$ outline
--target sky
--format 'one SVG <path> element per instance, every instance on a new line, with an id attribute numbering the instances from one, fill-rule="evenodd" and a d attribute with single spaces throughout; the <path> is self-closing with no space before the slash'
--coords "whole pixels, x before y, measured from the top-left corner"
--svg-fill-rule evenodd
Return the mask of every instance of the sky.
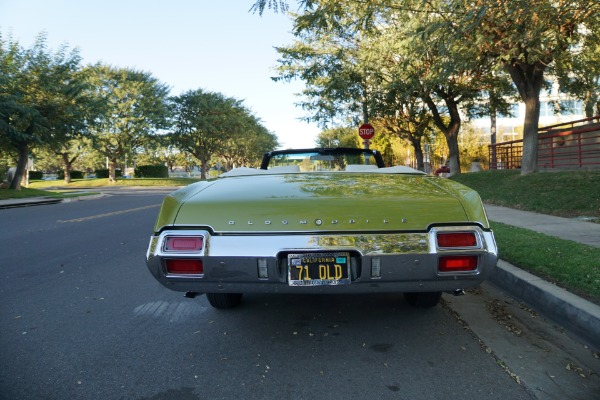
<path id="1" fill-rule="evenodd" d="M 0 0 L 0 32 L 3 38 L 11 37 L 28 49 L 40 33 L 46 33 L 49 48 L 55 52 L 62 44 L 79 49 L 83 65 L 99 62 L 115 66 L 147 71 L 171 88 L 171 95 L 178 95 L 189 90 L 201 89 L 220 93 L 242 101 L 268 130 L 277 135 L 282 148 L 313 148 L 320 129 L 316 126 L 299 120 L 307 114 L 296 104 L 300 99 L 297 95 L 303 88 L 302 82 L 272 82 L 279 55 L 273 47 L 290 45 L 293 40 L 291 19 L 285 15 L 266 10 L 262 17 L 249 11 L 255 0 L 51 0 Z"/>

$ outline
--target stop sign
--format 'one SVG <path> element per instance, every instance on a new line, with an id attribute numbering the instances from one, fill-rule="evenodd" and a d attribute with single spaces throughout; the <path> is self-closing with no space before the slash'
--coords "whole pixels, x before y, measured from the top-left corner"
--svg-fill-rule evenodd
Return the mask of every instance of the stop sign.
<path id="1" fill-rule="evenodd" d="M 359 136 L 363 139 L 368 140 L 374 137 L 375 133 L 373 126 L 367 123 L 363 124 L 359 127 Z"/>

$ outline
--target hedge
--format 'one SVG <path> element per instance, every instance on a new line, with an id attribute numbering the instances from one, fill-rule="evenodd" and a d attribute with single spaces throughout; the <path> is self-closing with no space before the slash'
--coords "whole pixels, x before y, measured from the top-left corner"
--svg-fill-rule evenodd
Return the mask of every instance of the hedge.
<path id="1" fill-rule="evenodd" d="M 96 178 L 108 178 L 109 176 L 109 170 L 107 169 L 97 169 L 95 170 Z M 121 170 L 120 169 L 116 169 L 115 172 L 115 177 L 118 178 L 122 176 Z"/>
<path id="2" fill-rule="evenodd" d="M 32 180 L 41 180 L 43 177 L 43 172 L 41 171 L 29 171 L 29 179 Z"/>
<path id="3" fill-rule="evenodd" d="M 145 165 L 143 166 L 139 166 L 135 168 L 134 173 L 135 178 L 168 178 L 168 167 L 163 165 Z"/>
<path id="4" fill-rule="evenodd" d="M 71 172 L 70 170 L 71 178 L 72 179 L 82 179 L 84 178 L 84 174 L 83 171 L 73 170 Z M 57 173 L 57 179 L 64 179 L 65 177 L 65 175 L 64 170 L 59 170 Z"/>

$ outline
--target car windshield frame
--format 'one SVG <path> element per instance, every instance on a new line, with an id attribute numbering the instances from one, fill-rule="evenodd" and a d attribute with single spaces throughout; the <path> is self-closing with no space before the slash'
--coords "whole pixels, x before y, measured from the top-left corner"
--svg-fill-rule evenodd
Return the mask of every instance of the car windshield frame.
<path id="1" fill-rule="evenodd" d="M 264 154 L 260 169 L 267 170 L 273 166 L 272 161 L 288 156 L 292 159 L 298 160 L 300 157 L 305 156 L 310 158 L 310 160 L 328 160 L 332 161 L 335 159 L 359 159 L 367 165 L 371 165 L 377 168 L 384 168 L 385 166 L 380 152 L 376 150 L 355 148 L 312 148 L 310 149 L 293 149 L 272 151 Z"/>

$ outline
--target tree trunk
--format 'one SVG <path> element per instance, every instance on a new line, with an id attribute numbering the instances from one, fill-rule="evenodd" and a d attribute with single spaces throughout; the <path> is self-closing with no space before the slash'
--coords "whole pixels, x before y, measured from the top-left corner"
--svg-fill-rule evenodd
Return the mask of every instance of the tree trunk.
<path id="1" fill-rule="evenodd" d="M 67 153 L 66 153 L 61 154 L 61 155 L 63 163 L 64 177 L 64 182 L 67 184 L 71 183 L 71 164 Z"/>
<path id="2" fill-rule="evenodd" d="M 461 173 L 460 166 L 460 155 L 458 141 L 458 134 L 460 127 L 460 122 L 458 126 L 452 127 L 448 130 L 448 133 L 445 133 L 446 141 L 449 150 L 448 165 L 450 169 L 449 176 L 457 175 Z"/>
<path id="3" fill-rule="evenodd" d="M 109 177 L 108 182 L 111 183 L 115 183 L 116 181 L 116 158 L 111 158 L 113 159 L 109 159 L 108 167 L 109 171 Z"/>
<path id="4" fill-rule="evenodd" d="M 201 172 L 201 180 L 206 180 L 206 173 L 208 162 L 207 160 L 203 159 L 201 159 L 201 168 L 200 166 Z"/>
<path id="5" fill-rule="evenodd" d="M 438 111 L 437 106 L 430 96 L 426 96 L 425 100 L 433 116 L 434 123 L 444 134 L 449 151 L 448 164 L 450 171 L 449 176 L 457 175 L 461 173 L 460 168 L 460 155 L 458 143 L 458 136 L 461 125 L 461 118 L 458 108 L 458 104 L 451 95 L 444 95 L 444 100 L 450 116 L 450 120 L 447 126 Z"/>
<path id="6" fill-rule="evenodd" d="M 223 160 L 225 163 L 225 170 L 228 171 L 232 170 L 235 166 L 235 163 L 233 157 L 222 156 Z"/>
<path id="7" fill-rule="evenodd" d="M 544 81 L 544 72 L 547 64 L 540 62 L 532 64 L 514 62 L 504 64 L 514 82 L 525 105 L 526 110 L 523 131 L 523 153 L 521 167 L 521 175 L 525 175 L 537 172 L 538 129 L 540 109 L 540 94 Z"/>
<path id="8" fill-rule="evenodd" d="M 420 171 L 425 171 L 424 161 L 423 150 L 422 152 L 421 142 L 420 138 L 414 137 L 412 134 L 409 139 L 413 147 L 417 164 L 417 169 Z"/>
<path id="9" fill-rule="evenodd" d="M 21 143 L 17 149 L 18 153 L 18 159 L 15 174 L 10 184 L 10 189 L 17 190 L 21 190 L 21 182 L 23 177 L 26 172 L 29 152 L 27 143 Z"/>
<path id="10" fill-rule="evenodd" d="M 490 129 L 491 133 L 490 140 L 492 146 L 491 150 L 490 169 L 497 169 L 497 151 L 495 146 L 497 139 L 497 115 L 495 107 L 491 107 L 490 115 L 491 123 Z"/>
<path id="11" fill-rule="evenodd" d="M 538 130 L 540 107 L 540 103 L 539 96 L 533 96 L 525 100 L 525 116 L 523 134 L 523 151 L 521 167 L 521 175 L 525 175 L 537 172 L 538 138 Z"/>
<path id="12" fill-rule="evenodd" d="M 590 118 L 594 116 L 594 108 L 597 102 L 597 99 L 593 98 L 595 97 L 592 93 L 591 91 L 587 91 L 585 97 L 584 104 L 585 110 L 585 114 L 586 118 Z M 590 121 L 591 124 L 595 121 Z"/>

